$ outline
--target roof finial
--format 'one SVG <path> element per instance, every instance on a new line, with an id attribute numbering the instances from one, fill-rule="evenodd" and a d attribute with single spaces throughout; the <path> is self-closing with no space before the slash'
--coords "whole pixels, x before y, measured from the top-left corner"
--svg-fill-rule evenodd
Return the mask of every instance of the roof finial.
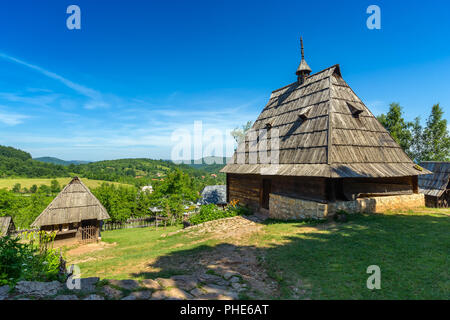
<path id="1" fill-rule="evenodd" d="M 300 37 L 301 51 L 301 61 L 296 73 L 298 77 L 298 81 L 300 84 L 304 84 L 303 83 L 306 78 L 311 72 L 312 71 L 306 62 L 304 58 L 304 53 L 303 42 L 302 37 Z"/>
<path id="2" fill-rule="evenodd" d="M 301 59 L 304 60 L 304 50 L 302 37 L 300 37 L 301 49 Z"/>

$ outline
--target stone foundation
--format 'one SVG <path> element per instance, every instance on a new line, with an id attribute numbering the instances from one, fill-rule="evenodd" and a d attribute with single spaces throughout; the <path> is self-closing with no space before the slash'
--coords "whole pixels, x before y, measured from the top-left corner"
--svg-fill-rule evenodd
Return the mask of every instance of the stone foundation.
<path id="1" fill-rule="evenodd" d="M 349 213 L 356 213 L 360 212 L 369 213 L 381 213 L 390 210 L 406 210 L 425 206 L 425 199 L 423 194 L 417 194 L 377 197 L 362 198 L 351 201 L 337 201 L 333 203 L 322 203 L 314 201 L 300 199 L 278 194 L 270 194 L 269 207 L 269 218 L 287 220 L 306 219 L 310 218 L 315 219 L 324 219 L 335 214 L 338 210 L 343 210 Z"/>
<path id="2" fill-rule="evenodd" d="M 269 216 L 270 218 L 286 220 L 294 219 L 305 219 L 309 218 L 318 219 L 323 219 L 327 217 L 328 211 L 328 205 L 325 203 L 321 203 L 314 201 L 310 201 L 277 194 L 272 194 L 271 192 L 269 200 Z"/>

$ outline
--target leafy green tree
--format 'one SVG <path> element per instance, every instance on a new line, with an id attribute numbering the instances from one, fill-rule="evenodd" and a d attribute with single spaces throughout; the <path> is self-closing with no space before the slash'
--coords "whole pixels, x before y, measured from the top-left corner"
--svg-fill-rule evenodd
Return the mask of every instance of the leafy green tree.
<path id="1" fill-rule="evenodd" d="M 61 187 L 59 183 L 56 179 L 55 179 L 51 180 L 51 182 L 50 189 L 53 194 L 56 194 L 60 192 L 61 191 Z"/>
<path id="2" fill-rule="evenodd" d="M 413 160 L 417 163 L 420 163 L 423 159 L 423 158 L 425 147 L 424 135 L 423 128 L 420 123 L 420 117 L 416 117 L 409 127 L 411 131 L 411 137 L 412 137 L 410 149 L 410 154 L 409 154 Z"/>
<path id="3" fill-rule="evenodd" d="M 246 124 L 242 125 L 242 127 L 241 128 L 237 127 L 233 130 L 232 129 L 231 134 L 237 143 L 239 144 L 244 140 L 246 132 L 251 129 L 252 125 L 252 121 L 248 121 Z"/>
<path id="4" fill-rule="evenodd" d="M 444 112 L 438 102 L 438 104 L 433 105 L 430 116 L 427 120 L 425 128 L 423 134 L 425 145 L 422 160 L 429 161 L 450 161 L 450 137 L 447 125 L 447 120 L 442 118 Z"/>
<path id="5" fill-rule="evenodd" d="M 393 138 L 402 148 L 410 157 L 411 155 L 410 149 L 412 142 L 412 135 L 409 129 L 412 123 L 405 122 L 402 116 L 402 108 L 399 103 L 391 103 L 389 111 L 386 115 L 382 114 L 377 117 L 378 121 L 383 125 Z"/>
<path id="6" fill-rule="evenodd" d="M 35 184 L 33 184 L 30 188 L 30 192 L 32 193 L 36 193 L 38 189 L 38 186 Z"/>
<path id="7" fill-rule="evenodd" d="M 18 193 L 21 191 L 21 185 L 20 183 L 16 183 L 13 187 L 12 190 L 13 192 Z"/>

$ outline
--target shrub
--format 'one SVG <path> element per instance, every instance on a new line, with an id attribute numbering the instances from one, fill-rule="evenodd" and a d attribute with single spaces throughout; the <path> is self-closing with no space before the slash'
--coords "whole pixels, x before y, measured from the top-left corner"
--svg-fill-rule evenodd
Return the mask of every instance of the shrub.
<path id="1" fill-rule="evenodd" d="M 53 242 L 54 235 L 48 235 L 40 232 L 36 234 L 42 239 L 37 245 L 31 239 L 29 243 L 20 243 L 20 238 L 6 236 L 0 239 L 0 286 L 6 284 L 13 286 L 19 281 L 23 280 L 34 281 L 47 281 L 58 280 L 60 275 L 60 258 L 58 252 L 50 247 Z"/>
<path id="2" fill-rule="evenodd" d="M 192 215 L 189 220 L 191 224 L 198 224 L 209 221 L 223 218 L 227 217 L 231 217 L 236 215 L 235 211 L 225 210 L 219 209 L 216 205 L 212 204 L 207 204 L 209 205 L 205 205 L 201 206 L 199 213 Z"/>
<path id="3" fill-rule="evenodd" d="M 229 205 L 226 206 L 224 210 L 219 208 L 213 204 L 204 205 L 200 207 L 200 212 L 190 217 L 189 222 L 194 225 L 213 220 L 240 215 L 248 215 L 252 213 L 251 210 L 245 207 L 238 205 L 237 201 L 231 201 Z"/>

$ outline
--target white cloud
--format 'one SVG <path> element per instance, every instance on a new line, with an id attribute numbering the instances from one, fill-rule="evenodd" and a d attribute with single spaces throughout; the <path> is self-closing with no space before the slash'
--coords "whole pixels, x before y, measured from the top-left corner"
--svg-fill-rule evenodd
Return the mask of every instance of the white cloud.
<path id="1" fill-rule="evenodd" d="M 82 95 L 91 99 L 91 101 L 85 105 L 88 109 L 92 109 L 99 106 L 104 107 L 109 105 L 105 102 L 101 93 L 95 90 L 79 84 L 72 81 L 64 77 L 36 65 L 31 64 L 24 61 L 0 52 L 0 58 L 19 64 L 28 68 L 34 70 L 47 77 L 58 81 L 67 87 L 73 90 Z"/>
<path id="2" fill-rule="evenodd" d="M 9 126 L 14 126 L 19 124 L 23 122 L 24 119 L 28 118 L 28 116 L 20 114 L 12 113 L 8 113 L 0 111 L 0 122 Z"/>

